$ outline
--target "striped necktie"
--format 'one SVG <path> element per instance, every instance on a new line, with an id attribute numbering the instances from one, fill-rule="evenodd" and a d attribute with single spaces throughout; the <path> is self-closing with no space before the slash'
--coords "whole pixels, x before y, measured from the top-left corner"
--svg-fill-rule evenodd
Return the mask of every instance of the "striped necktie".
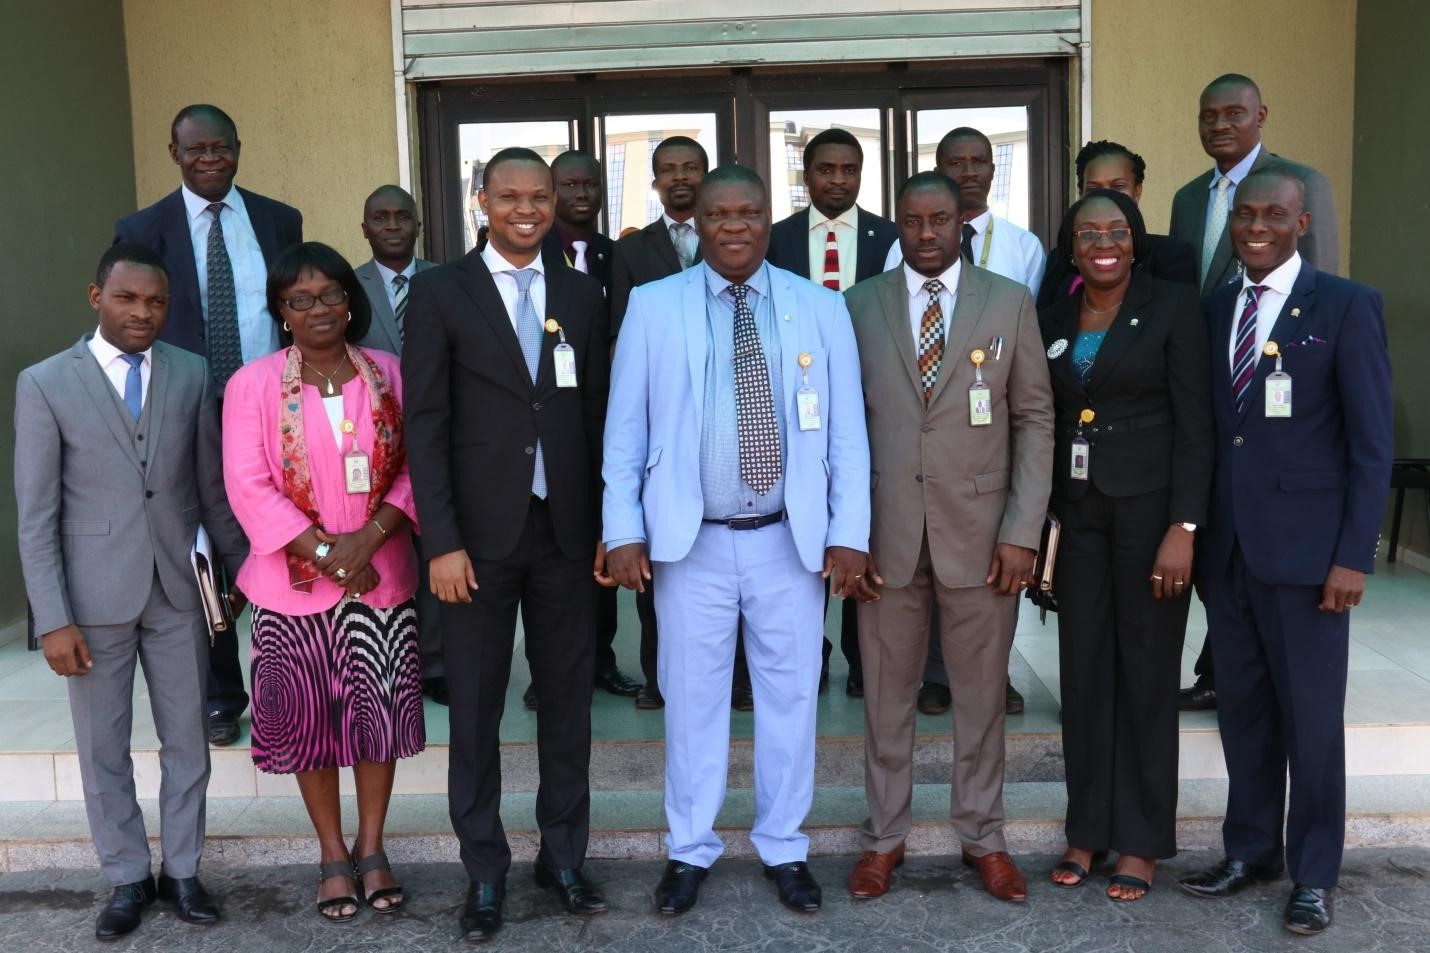
<path id="1" fill-rule="evenodd" d="M 827 233 L 824 258 L 822 282 L 824 286 L 836 291 L 841 291 L 841 274 L 837 236 L 832 228 Z"/>
<path id="2" fill-rule="evenodd" d="M 405 317 L 408 299 L 408 278 L 402 274 L 397 274 L 391 279 L 394 290 L 393 307 L 394 319 L 400 341 L 405 341 Z"/>
<path id="3" fill-rule="evenodd" d="M 1255 369 L 1258 362 L 1255 344 L 1257 332 L 1258 299 L 1267 286 L 1255 285 L 1247 288 L 1246 301 L 1237 326 L 1232 363 L 1232 383 L 1234 402 L 1239 415 L 1242 411 L 1255 374 Z"/>
<path id="4" fill-rule="evenodd" d="M 923 285 L 930 297 L 922 317 L 919 336 L 917 362 L 926 405 L 930 398 L 937 381 L 945 346 L 944 320 L 939 296 L 944 287 L 939 279 L 931 279 Z"/>

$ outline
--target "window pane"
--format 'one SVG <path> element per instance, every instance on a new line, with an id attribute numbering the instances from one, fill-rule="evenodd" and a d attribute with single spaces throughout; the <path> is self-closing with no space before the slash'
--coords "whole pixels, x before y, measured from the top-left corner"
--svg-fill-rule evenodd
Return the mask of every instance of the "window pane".
<path id="1" fill-rule="evenodd" d="M 842 128 L 853 134 L 861 143 L 864 160 L 858 203 L 864 210 L 883 215 L 882 165 L 884 153 L 879 109 L 869 108 L 838 110 L 772 110 L 769 114 L 770 157 L 772 166 L 767 177 L 770 188 L 773 220 L 778 221 L 809 205 L 809 197 L 803 178 L 803 151 L 810 139 L 828 128 Z"/>
<path id="2" fill-rule="evenodd" d="M 634 114 L 605 116 L 603 149 L 607 193 L 605 205 L 607 232 L 614 239 L 627 231 L 643 227 L 659 218 L 663 210 L 657 194 L 651 187 L 652 175 L 651 161 L 656 145 L 670 136 L 682 135 L 694 139 L 706 150 L 712 168 L 719 163 L 716 130 L 716 115 L 712 113 L 690 113 L 686 114 Z"/>
<path id="3" fill-rule="evenodd" d="M 1028 229 L 1029 205 L 1028 120 L 1026 107 L 1005 107 L 919 110 L 916 114 L 918 153 L 915 162 L 915 171 L 933 170 L 936 165 L 935 156 L 938 142 L 949 130 L 960 127 L 971 127 L 984 133 L 993 144 L 995 171 L 988 204 L 995 214 Z"/>
<path id="4" fill-rule="evenodd" d="M 475 247 L 478 229 L 487 223 L 480 209 L 477 194 L 481 187 L 486 163 L 501 149 L 518 146 L 532 149 L 548 161 L 571 147 L 570 126 L 566 121 L 463 123 L 458 127 L 463 209 L 463 234 L 464 252 Z"/>

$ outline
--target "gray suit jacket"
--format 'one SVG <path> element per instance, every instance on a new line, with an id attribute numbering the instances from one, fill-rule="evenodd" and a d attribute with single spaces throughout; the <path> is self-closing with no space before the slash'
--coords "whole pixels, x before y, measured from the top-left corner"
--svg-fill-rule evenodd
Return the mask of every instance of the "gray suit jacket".
<path id="1" fill-rule="evenodd" d="M 223 484 L 217 400 L 204 358 L 158 341 L 153 346 L 150 386 L 140 423 L 146 440 L 135 440 L 123 405 L 89 349 L 88 334 L 71 348 L 22 371 L 17 380 L 15 470 L 21 562 L 37 634 L 68 626 L 123 624 L 139 617 L 151 593 L 156 568 L 166 596 L 179 611 L 201 609 L 189 556 L 201 521 L 233 578 L 247 554 L 247 543 L 227 503 Z"/>
<path id="2" fill-rule="evenodd" d="M 402 340 L 396 326 L 395 317 L 388 298 L 384 282 L 374 259 L 370 259 L 355 269 L 355 273 L 368 297 L 371 306 L 372 322 L 367 334 L 356 344 L 362 347 L 374 348 L 400 355 L 402 348 Z M 415 269 L 417 273 L 436 267 L 436 263 L 418 258 Z"/>
<path id="3" fill-rule="evenodd" d="M 1298 241 L 1298 252 L 1317 270 L 1336 275 L 1338 267 L 1338 229 L 1331 186 L 1327 178 L 1313 168 L 1273 154 L 1263 145 L 1251 172 L 1275 164 L 1302 180 L 1305 191 L 1305 209 L 1312 214 L 1306 235 Z M 1213 170 L 1208 170 L 1179 189 L 1174 196 L 1169 233 L 1191 244 L 1197 261 L 1197 275 L 1201 275 L 1203 239 L 1206 223 L 1209 192 L 1213 181 Z M 1242 269 L 1234 256 L 1228 231 L 1224 229 L 1201 291 L 1203 297 L 1229 282 L 1240 280 Z"/>
<path id="4" fill-rule="evenodd" d="M 871 460 L 872 505 L 870 550 L 886 583 L 894 588 L 909 585 L 919 559 L 926 526 L 934 573 L 945 587 L 984 586 L 996 543 L 1038 548 L 1052 483 L 1054 414 L 1049 372 L 1031 294 L 1022 284 L 966 264 L 961 268 L 943 361 L 929 403 L 925 404 L 917 363 L 903 266 L 857 284 L 846 293 L 860 354 Z M 970 353 L 1000 337 L 1004 339 L 1003 357 L 983 363 L 983 376 L 992 391 L 992 425 L 971 427 L 968 392 L 976 377 Z"/>

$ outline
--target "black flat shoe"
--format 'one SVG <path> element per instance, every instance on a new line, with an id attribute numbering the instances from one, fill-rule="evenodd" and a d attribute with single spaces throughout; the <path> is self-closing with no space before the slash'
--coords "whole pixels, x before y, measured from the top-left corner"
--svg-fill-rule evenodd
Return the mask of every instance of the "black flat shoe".
<path id="1" fill-rule="evenodd" d="M 747 684 L 733 684 L 731 694 L 731 706 L 733 710 L 749 712 L 754 711 L 754 700 L 751 686 Z"/>
<path id="2" fill-rule="evenodd" d="M 502 927 L 502 911 L 505 889 L 503 882 L 471 883 L 459 921 L 464 940 L 469 943 L 481 943 L 492 939 Z"/>
<path id="3" fill-rule="evenodd" d="M 450 702 L 450 698 L 447 680 L 444 676 L 435 676 L 423 680 L 423 694 L 439 705 L 448 706 Z"/>
<path id="4" fill-rule="evenodd" d="M 564 909 L 570 913 L 582 915 L 600 914 L 606 912 L 607 904 L 600 891 L 587 880 L 579 868 L 557 869 L 537 862 L 534 871 L 534 878 L 537 886 L 555 891 Z"/>
<path id="5" fill-rule="evenodd" d="M 316 909 L 324 919 L 334 923 L 344 923 L 352 921 L 357 916 L 358 900 L 355 893 L 324 899 L 319 899 L 316 903 Z M 332 878 L 342 877 L 348 879 L 350 883 L 356 883 L 355 871 L 351 859 L 344 859 L 320 863 L 319 879 L 320 889 L 323 881 Z M 344 912 L 344 908 L 351 908 L 351 912 Z"/>
<path id="6" fill-rule="evenodd" d="M 154 879 L 150 876 L 141 881 L 114 886 L 110 900 L 97 917 L 95 935 L 98 940 L 109 941 L 117 939 L 132 932 L 140 925 L 143 908 L 153 903 L 157 895 Z"/>
<path id="7" fill-rule="evenodd" d="M 917 707 L 920 712 L 929 715 L 940 715 L 946 713 L 951 704 L 951 694 L 948 687 L 935 682 L 923 682 L 917 694 Z"/>
<path id="8" fill-rule="evenodd" d="M 781 902 L 788 908 L 796 912 L 805 913 L 813 913 L 819 910 L 822 902 L 822 892 L 805 862 L 790 862 L 773 866 L 764 866 L 764 875 L 775 882 Z"/>
<path id="9" fill-rule="evenodd" d="M 219 711 L 209 713 L 208 724 L 208 740 L 211 745 L 225 747 L 234 744 L 239 736 L 238 716 Z"/>
<path id="10" fill-rule="evenodd" d="M 1286 909 L 1284 923 L 1287 930 L 1302 935 L 1316 935 L 1326 930 L 1332 923 L 1332 906 L 1331 891 L 1327 889 L 1310 887 L 1298 884 L 1294 888 Z"/>
<path id="11" fill-rule="evenodd" d="M 538 711 L 540 707 L 539 700 L 535 692 L 534 685 L 529 685 L 523 694 L 522 698 L 524 706 L 527 710 L 534 711 Z"/>
<path id="12" fill-rule="evenodd" d="M 845 691 L 847 696 L 853 698 L 863 698 L 865 694 L 863 680 L 862 668 L 851 668 L 847 678 Z"/>
<path id="13" fill-rule="evenodd" d="M 595 687 L 602 688 L 609 694 L 625 697 L 635 697 L 640 691 L 643 686 L 627 676 L 613 665 L 610 669 L 596 674 L 594 683 Z"/>
<path id="14" fill-rule="evenodd" d="M 1062 860 L 1054 866 L 1052 873 L 1062 872 L 1071 873 L 1078 878 L 1075 882 L 1063 882 L 1049 876 L 1054 886 L 1066 889 L 1071 889 L 1083 886 L 1090 874 L 1090 870 L 1074 861 Z M 1092 854 L 1090 861 L 1090 867 L 1094 869 L 1105 861 L 1108 855 L 1107 851 L 1097 851 Z"/>
<path id="15" fill-rule="evenodd" d="M 683 914 L 694 906 L 698 898 L 699 887 L 709 872 L 706 868 L 671 860 L 667 864 L 664 872 L 655 890 L 655 900 L 657 908 L 662 914 L 671 915 Z"/>
<path id="16" fill-rule="evenodd" d="M 177 915 L 186 922 L 198 925 L 212 925 L 220 920 L 220 912 L 216 903 L 196 877 L 177 879 L 161 874 L 158 880 L 157 891 L 159 897 L 175 903 Z"/>
<path id="17" fill-rule="evenodd" d="M 364 902 L 376 912 L 383 915 L 395 913 L 405 902 L 404 888 L 397 884 L 368 892 L 364 880 L 366 874 L 376 870 L 384 870 L 391 872 L 392 868 L 384 851 L 379 850 L 357 861 L 355 865 L 358 889 Z M 381 906 L 376 905 L 380 901 L 387 901 Z"/>
<path id="18" fill-rule="evenodd" d="M 1239 860 L 1225 858 L 1216 866 L 1205 871 L 1180 879 L 1178 883 L 1182 890 L 1194 896 L 1213 899 L 1229 897 L 1252 885 L 1273 881 L 1281 876 L 1283 869 L 1248 864 Z"/>
<path id="19" fill-rule="evenodd" d="M 640 689 L 635 697 L 634 707 L 640 710 L 658 710 L 663 708 L 665 704 L 663 697 L 657 687 L 653 684 L 646 684 Z"/>
<path id="20" fill-rule="evenodd" d="M 1217 704 L 1216 699 L 1216 692 L 1214 688 L 1194 684 L 1192 687 L 1180 689 L 1178 699 L 1178 708 L 1182 711 L 1191 711 L 1214 710 Z"/>

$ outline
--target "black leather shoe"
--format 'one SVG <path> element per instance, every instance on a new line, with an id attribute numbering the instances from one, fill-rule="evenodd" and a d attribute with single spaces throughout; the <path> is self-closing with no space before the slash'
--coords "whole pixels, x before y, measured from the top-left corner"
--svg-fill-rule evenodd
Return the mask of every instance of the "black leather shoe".
<path id="1" fill-rule="evenodd" d="M 637 693 L 634 704 L 637 709 L 644 710 L 658 710 L 663 708 L 665 704 L 663 697 L 657 687 L 653 684 L 645 684 Z"/>
<path id="2" fill-rule="evenodd" d="M 579 868 L 556 869 L 537 862 L 534 873 L 535 882 L 539 887 L 555 890 L 564 909 L 569 913 L 587 915 L 604 913 L 607 909 L 606 901 L 598 889 L 588 882 Z"/>
<path id="3" fill-rule="evenodd" d="M 792 862 L 773 866 L 764 865 L 764 873 L 767 879 L 773 880 L 777 886 L 781 902 L 789 909 L 802 913 L 812 913 L 819 910 L 822 902 L 822 892 L 805 862 Z"/>
<path id="4" fill-rule="evenodd" d="M 166 900 L 175 903 L 177 916 L 186 922 L 199 925 L 212 925 L 220 920 L 220 912 L 216 903 L 196 877 L 177 879 L 162 874 L 158 879 L 157 890 L 158 896 Z"/>
<path id="5" fill-rule="evenodd" d="M 1023 714 L 1025 707 L 1025 701 L 1023 696 L 1011 685 L 1011 681 L 1007 681 L 1005 691 L 1005 714 L 1010 715 L 1014 715 Z"/>
<path id="6" fill-rule="evenodd" d="M 750 712 L 754 710 L 754 702 L 751 684 L 732 684 L 731 703 L 732 709 L 745 712 Z"/>
<path id="7" fill-rule="evenodd" d="M 526 709 L 532 711 L 538 711 L 540 707 L 539 700 L 535 692 L 534 685 L 529 685 L 523 694 L 523 704 Z"/>
<path id="8" fill-rule="evenodd" d="M 157 895 L 154 881 L 151 875 L 142 881 L 115 886 L 108 904 L 101 911 L 96 922 L 95 938 L 106 941 L 118 939 L 139 927 L 143 908 L 153 903 Z"/>
<path id="9" fill-rule="evenodd" d="M 1286 909 L 1284 923 L 1287 930 L 1301 935 L 1316 935 L 1327 929 L 1332 923 L 1332 907 L 1331 892 L 1327 889 L 1311 887 L 1297 884 L 1294 888 Z"/>
<path id="10" fill-rule="evenodd" d="M 694 906 L 698 898 L 699 886 L 708 874 L 708 868 L 701 867 L 677 861 L 671 860 L 667 864 L 664 872 L 655 890 L 655 902 L 660 913 L 668 915 L 676 915 L 684 913 Z"/>
<path id="11" fill-rule="evenodd" d="M 917 707 L 920 712 L 930 715 L 940 715 L 946 713 L 951 704 L 951 694 L 948 687 L 937 683 L 927 681 L 921 684 L 917 697 Z"/>
<path id="12" fill-rule="evenodd" d="M 864 690 L 862 668 L 855 667 L 851 667 L 846 682 L 846 696 L 854 698 L 864 698 Z"/>
<path id="13" fill-rule="evenodd" d="M 209 712 L 208 723 L 208 739 L 210 744 L 214 746 L 230 746 L 239 738 L 238 716 L 220 711 Z"/>
<path id="14" fill-rule="evenodd" d="M 464 940 L 469 943 L 481 943 L 493 938 L 502 927 L 502 908 L 506 886 L 501 882 L 473 882 L 470 887 L 459 921 Z"/>
<path id="15" fill-rule="evenodd" d="M 829 681 L 829 672 L 827 660 L 823 665 L 818 684 L 818 693 L 823 694 L 827 692 Z"/>
<path id="16" fill-rule="evenodd" d="M 447 679 L 443 676 L 435 676 L 423 680 L 423 693 L 439 705 L 448 706 L 450 701 Z"/>
<path id="17" fill-rule="evenodd" d="M 612 667 L 605 671 L 596 673 L 594 685 L 605 690 L 609 694 L 625 697 L 635 697 L 643 686 L 627 676 L 616 667 Z"/>
<path id="18" fill-rule="evenodd" d="M 1215 689 L 1201 684 L 1197 684 L 1179 691 L 1178 704 L 1179 711 L 1187 711 L 1215 710 L 1216 706 L 1216 693 Z"/>
<path id="19" fill-rule="evenodd" d="M 1179 886 L 1186 892 L 1194 896 L 1215 899 L 1229 897 L 1254 884 L 1270 882 L 1280 877 L 1283 869 L 1248 864 L 1239 860 L 1225 858 L 1217 866 L 1178 880 Z"/>

